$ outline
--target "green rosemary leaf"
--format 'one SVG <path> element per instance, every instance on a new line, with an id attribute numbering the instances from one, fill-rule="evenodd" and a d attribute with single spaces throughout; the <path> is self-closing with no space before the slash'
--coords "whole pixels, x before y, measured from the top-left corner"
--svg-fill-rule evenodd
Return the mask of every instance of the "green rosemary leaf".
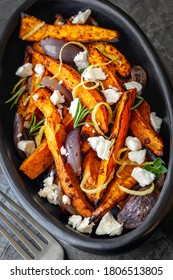
<path id="1" fill-rule="evenodd" d="M 82 120 L 93 110 L 89 109 L 91 110 L 86 109 L 88 108 L 82 107 L 81 101 L 80 103 L 80 99 L 78 102 L 76 111 L 74 117 L 74 128 L 76 128 L 82 125 L 82 124 L 86 124 L 83 122 L 81 125 Z"/>
<path id="2" fill-rule="evenodd" d="M 142 102 L 143 104 L 144 98 L 138 95 L 136 95 L 136 99 L 140 100 L 130 108 L 132 109 L 130 110 L 133 110 L 139 107 L 140 104 L 141 106 Z"/>
<path id="3" fill-rule="evenodd" d="M 33 84 L 36 86 L 40 88 L 45 88 L 45 86 L 41 84 Z"/>
<path id="4" fill-rule="evenodd" d="M 44 119 L 38 122 L 37 123 L 36 115 L 35 117 L 34 113 L 33 111 L 30 123 L 30 126 L 28 130 L 28 135 L 31 136 L 35 136 L 33 135 L 37 134 L 44 122 Z"/>
<path id="5" fill-rule="evenodd" d="M 12 97 L 5 102 L 6 104 L 12 102 L 13 100 L 13 102 L 10 108 L 11 110 L 14 106 L 15 105 L 16 105 L 18 101 L 21 96 L 25 91 L 26 90 L 26 86 L 23 86 L 23 87 L 19 89 L 16 93 L 13 93 Z"/>
<path id="6" fill-rule="evenodd" d="M 15 83 L 17 84 L 13 87 L 11 94 L 15 93 L 18 87 L 22 84 L 26 82 L 27 78 L 28 77 L 25 77 L 21 79 L 20 78 L 19 82 Z"/>

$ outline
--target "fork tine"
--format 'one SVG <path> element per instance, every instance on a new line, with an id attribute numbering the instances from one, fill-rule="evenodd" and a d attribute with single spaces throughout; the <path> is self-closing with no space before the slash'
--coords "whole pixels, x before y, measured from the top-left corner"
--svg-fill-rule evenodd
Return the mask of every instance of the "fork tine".
<path id="1" fill-rule="evenodd" d="M 27 238 L 24 237 L 18 230 L 5 216 L 0 213 L 0 215 L 1 219 L 5 222 L 8 227 L 9 225 L 9 227 L 13 232 L 22 242 L 26 247 L 34 256 L 34 258 L 39 250 L 28 241 Z"/>
<path id="2" fill-rule="evenodd" d="M 32 259 L 22 248 L 22 247 L 17 244 L 17 243 L 4 228 L 0 225 L 0 233 L 4 235 L 4 236 L 16 250 L 24 259 L 28 260 L 32 260 Z"/>
<path id="3" fill-rule="evenodd" d="M 46 244 L 39 238 L 38 237 L 38 236 L 29 229 L 17 216 L 8 208 L 3 204 L 2 203 L 1 201 L 0 203 L 1 207 L 14 219 L 12 220 L 15 220 L 17 224 L 21 226 L 34 241 L 38 244 L 40 248 L 44 248 L 42 247 Z M 18 212 L 20 213 L 19 210 Z"/>
<path id="4" fill-rule="evenodd" d="M 35 220 L 31 217 L 20 207 L 5 194 L 1 191 L 0 192 L 0 193 L 13 207 L 15 209 L 32 225 L 37 231 L 41 233 L 44 237 L 48 241 L 53 239 L 51 235 L 34 221 Z"/>

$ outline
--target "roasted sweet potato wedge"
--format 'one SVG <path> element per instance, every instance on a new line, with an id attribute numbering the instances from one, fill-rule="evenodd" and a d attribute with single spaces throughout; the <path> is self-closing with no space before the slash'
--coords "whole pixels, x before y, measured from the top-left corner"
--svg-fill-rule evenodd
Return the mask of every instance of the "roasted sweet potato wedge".
<path id="1" fill-rule="evenodd" d="M 112 209 L 122 200 L 127 196 L 127 193 L 126 193 L 119 188 L 119 185 L 123 186 L 128 189 L 132 189 L 135 184 L 136 184 L 136 180 L 131 176 L 132 171 L 135 166 L 130 165 L 126 165 L 121 174 L 122 178 L 115 177 L 108 187 L 107 191 L 103 200 L 101 204 L 92 214 L 90 218 L 90 221 L 93 221 L 98 220 L 106 213 Z"/>
<path id="2" fill-rule="evenodd" d="M 80 83 L 81 79 L 80 74 L 74 69 L 68 65 L 64 64 L 62 64 L 61 70 L 59 73 L 58 78 L 63 81 L 63 83 L 68 90 L 71 91 Z M 80 86 L 76 89 L 75 93 L 76 97 L 79 97 L 82 104 L 86 106 L 88 109 L 92 109 L 97 103 L 102 102 L 104 101 L 101 95 L 95 90 L 88 90 L 83 87 L 84 86 Z M 32 56 L 40 61 L 47 69 L 50 73 L 54 75 L 58 74 L 58 70 L 60 66 L 60 62 L 51 58 L 47 56 L 34 51 L 34 50 L 30 48 L 29 51 L 32 55 Z M 100 106 L 98 110 L 97 117 L 97 121 L 100 122 L 100 126 L 105 133 L 108 131 L 108 118 L 106 109 L 104 106 Z"/>
<path id="3" fill-rule="evenodd" d="M 107 76 L 107 78 L 106 79 L 102 81 L 102 83 L 105 89 L 109 88 L 110 86 L 118 88 L 118 89 L 120 92 L 124 90 L 123 89 L 117 77 L 115 72 L 116 68 L 115 69 L 114 65 L 108 64 L 101 66 L 101 67 L 103 71 Z M 89 48 L 89 62 L 93 65 L 99 64 L 101 65 L 106 63 L 110 61 L 111 60 L 105 57 L 95 48 L 91 48 L 90 50 Z"/>
<path id="4" fill-rule="evenodd" d="M 160 135 L 152 129 L 152 127 L 146 122 L 137 109 L 132 111 L 132 115 L 129 127 L 133 134 L 138 138 L 139 138 L 142 144 L 143 145 L 149 148 L 154 154 L 158 156 L 162 156 L 163 154 L 163 141 Z"/>
<path id="5" fill-rule="evenodd" d="M 79 24 L 72 25 L 64 24 L 59 26 L 57 25 L 53 25 L 47 24 L 35 17 L 24 14 L 22 14 L 21 21 L 20 34 L 19 34 L 21 39 L 31 41 L 39 41 L 44 38 L 49 37 L 66 40 L 69 41 L 78 41 L 82 42 L 89 41 L 107 41 L 116 39 L 119 35 L 120 34 L 116 31 L 111 30 L 103 28 L 97 26 L 85 25 L 77 25 Z M 32 31 L 34 30 L 35 32 Z"/>
<path id="6" fill-rule="evenodd" d="M 134 89 L 123 93 L 121 98 L 119 101 L 117 109 L 114 123 L 111 131 L 112 139 L 115 139 L 115 143 L 112 149 L 110 154 L 110 158 L 107 160 L 102 160 L 101 162 L 97 185 L 100 186 L 104 184 L 109 178 L 112 172 L 115 168 L 117 164 L 115 160 L 116 160 L 117 154 L 120 149 L 123 148 L 128 131 L 129 127 L 129 124 L 131 116 L 131 112 L 130 108 L 131 108 L 134 102 L 136 94 L 136 90 Z"/>
<path id="7" fill-rule="evenodd" d="M 113 63 L 115 68 L 115 72 L 119 73 L 122 77 L 128 77 L 130 74 L 131 70 L 131 66 L 130 64 L 124 55 L 113 45 L 109 44 L 105 42 L 97 42 L 95 43 L 89 43 L 88 46 L 91 50 L 91 48 L 95 48 L 103 55 L 110 60 L 113 60 Z"/>

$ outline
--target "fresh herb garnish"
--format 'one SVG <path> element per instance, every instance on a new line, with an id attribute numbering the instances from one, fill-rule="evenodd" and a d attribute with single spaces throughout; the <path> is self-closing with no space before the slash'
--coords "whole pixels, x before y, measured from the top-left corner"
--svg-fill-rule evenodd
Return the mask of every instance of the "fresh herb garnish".
<path id="1" fill-rule="evenodd" d="M 132 110 L 136 109 L 139 105 L 141 105 L 144 100 L 145 99 L 137 94 L 136 95 L 136 99 L 140 100 L 139 101 L 131 107 L 131 111 Z"/>
<path id="2" fill-rule="evenodd" d="M 45 88 L 45 85 L 39 84 L 34 84 L 34 86 L 37 86 L 39 88 Z"/>
<path id="3" fill-rule="evenodd" d="M 28 88 L 24 85 L 22 84 L 24 84 L 26 82 L 27 78 L 28 77 L 25 77 L 21 79 L 20 78 L 19 82 L 16 83 L 11 92 L 12 96 L 12 97 L 5 102 L 6 104 L 12 102 L 12 104 L 10 108 L 11 110 L 15 104 L 16 105 L 18 101 L 21 96 L 25 91 Z M 22 85 L 24 86 L 20 87 L 20 88 L 18 87 Z"/>
<path id="4" fill-rule="evenodd" d="M 78 102 L 76 110 L 74 117 L 74 128 L 76 128 L 82 125 L 87 124 L 87 121 L 86 123 L 84 122 L 81 123 L 81 122 L 93 109 L 88 110 L 87 108 L 83 107 L 79 99 Z M 90 122 L 89 124 L 91 124 Z"/>
<path id="5" fill-rule="evenodd" d="M 146 170 L 151 172 L 157 176 L 158 175 L 162 173 L 166 173 L 167 171 L 167 167 L 166 169 L 164 161 L 160 158 L 156 158 L 153 162 L 146 164 L 143 168 Z"/>
<path id="6" fill-rule="evenodd" d="M 37 123 L 36 115 L 35 117 L 34 113 L 33 111 L 30 123 L 30 126 L 28 130 L 28 135 L 31 136 L 35 136 L 33 135 L 37 134 L 41 127 L 44 122 L 44 119 L 38 122 Z"/>
<path id="7" fill-rule="evenodd" d="M 11 98 L 6 101 L 5 103 L 9 103 L 12 102 L 12 104 L 10 108 L 11 110 L 15 104 L 16 105 L 19 99 L 26 90 L 27 89 L 26 86 L 24 86 L 22 87 L 16 92 L 12 92 L 12 94 L 13 94 Z"/>

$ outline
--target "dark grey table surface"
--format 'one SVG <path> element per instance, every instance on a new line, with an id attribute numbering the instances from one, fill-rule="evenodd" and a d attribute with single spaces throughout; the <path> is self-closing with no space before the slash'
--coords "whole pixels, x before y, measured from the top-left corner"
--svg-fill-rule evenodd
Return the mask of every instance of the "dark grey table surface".
<path id="1" fill-rule="evenodd" d="M 172 83 L 173 79 L 173 0 L 141 0 L 143 1 L 135 0 L 108 0 L 118 6 L 128 13 L 137 23 L 141 28 L 154 46 L 157 52 L 160 56 L 164 64 L 166 70 Z M 135 259 L 146 260 L 150 259 L 154 260 L 163 259 L 173 260 L 173 210 L 162 224 L 162 226 L 143 244 L 133 250 L 119 254 L 109 255 L 97 255 L 84 252 L 71 247 L 70 245 L 62 243 L 66 253 L 66 259 L 75 260 L 82 260 L 86 259 L 95 260 L 124 260 L 122 259 L 130 260 Z M 25 0 L 0 0 L 0 37 L 11 15 L 19 5 L 25 2 Z M 18 254 L 4 237 L 0 234 L 0 260 L 17 260 L 21 259 L 20 255 Z M 0 189 L 5 192 L 17 202 L 17 200 L 11 190 L 0 168 Z"/>

